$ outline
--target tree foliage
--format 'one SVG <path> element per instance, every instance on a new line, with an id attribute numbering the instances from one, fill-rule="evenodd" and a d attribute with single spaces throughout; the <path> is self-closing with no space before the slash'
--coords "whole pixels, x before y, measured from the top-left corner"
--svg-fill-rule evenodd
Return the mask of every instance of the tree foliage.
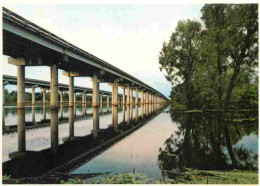
<path id="1" fill-rule="evenodd" d="M 200 23 L 196 21 L 180 21 L 172 35 L 168 43 L 164 43 L 159 58 L 160 70 L 165 70 L 167 74 L 166 77 L 173 85 L 171 95 L 174 105 L 183 105 L 186 109 L 203 108 L 217 108 L 222 114 L 231 108 L 245 107 L 244 100 L 250 100 L 254 108 L 257 101 L 258 86 L 256 84 L 255 79 L 257 78 L 255 70 L 258 63 L 258 5 L 254 4 L 207 4 L 201 9 L 202 15 L 202 20 L 206 28 L 202 28 Z M 181 99 L 179 95 L 183 95 L 186 99 Z M 247 90 L 251 90 L 250 94 Z"/>

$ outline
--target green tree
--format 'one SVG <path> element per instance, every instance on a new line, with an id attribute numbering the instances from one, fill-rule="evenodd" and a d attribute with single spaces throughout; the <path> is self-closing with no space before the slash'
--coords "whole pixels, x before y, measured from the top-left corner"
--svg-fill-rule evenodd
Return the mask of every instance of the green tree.
<path id="1" fill-rule="evenodd" d="M 165 70 L 167 74 L 166 79 L 172 83 L 173 86 L 177 82 L 182 82 L 185 89 L 184 93 L 185 97 L 185 105 L 187 109 L 193 109 L 193 97 L 196 91 L 193 82 L 193 78 L 195 71 L 196 64 L 199 59 L 199 52 L 200 38 L 201 24 L 196 21 L 186 20 L 188 21 L 179 21 L 175 32 L 173 32 L 169 42 L 167 43 L 163 42 L 163 47 L 161 51 L 159 56 L 160 70 Z"/>
<path id="2" fill-rule="evenodd" d="M 202 19 L 206 26 L 206 33 L 203 39 L 203 46 L 201 51 L 203 60 L 208 59 L 206 62 L 210 69 L 216 69 L 211 72 L 213 77 L 212 80 L 217 86 L 218 104 L 218 108 L 221 113 L 226 113 L 229 108 L 232 101 L 233 92 L 235 91 L 236 87 L 242 87 L 245 81 L 251 73 L 254 73 L 254 68 L 257 64 L 258 54 L 258 6 L 254 4 L 221 5 L 212 4 L 206 5 L 202 8 Z M 245 83 L 250 84 L 250 81 Z M 243 81 L 242 78 L 246 78 Z"/>

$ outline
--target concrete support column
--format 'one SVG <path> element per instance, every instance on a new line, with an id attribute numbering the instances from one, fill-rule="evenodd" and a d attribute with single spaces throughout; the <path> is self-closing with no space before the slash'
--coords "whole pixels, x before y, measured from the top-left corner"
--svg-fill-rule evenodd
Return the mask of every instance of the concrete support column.
<path id="1" fill-rule="evenodd" d="M 121 104 L 125 105 L 125 88 L 123 86 L 123 96 L 122 98 L 123 100 L 122 99 L 123 103 Z"/>
<path id="2" fill-rule="evenodd" d="M 112 113 L 112 121 L 114 128 L 115 132 L 117 130 L 118 126 L 118 82 L 116 81 L 115 80 L 112 88 L 112 98 L 113 96 L 112 103 L 112 108 L 113 106 Z"/>
<path id="3" fill-rule="evenodd" d="M 46 90 L 44 89 L 42 89 L 43 101 L 43 106 L 47 105 L 46 104 Z"/>
<path id="4" fill-rule="evenodd" d="M 94 75 L 93 78 L 93 89 L 92 102 L 92 106 L 99 106 L 99 84 L 98 80 L 97 75 Z"/>
<path id="5" fill-rule="evenodd" d="M 76 92 L 74 92 L 74 106 L 76 103 Z"/>
<path id="6" fill-rule="evenodd" d="M 109 96 L 107 94 L 107 102 L 106 100 L 107 104 L 107 113 L 109 110 Z"/>
<path id="7" fill-rule="evenodd" d="M 128 84 L 127 89 L 127 103 L 129 106 L 130 102 L 130 86 Z"/>
<path id="8" fill-rule="evenodd" d="M 20 109 L 24 109 L 25 107 L 25 66 L 19 65 L 17 67 L 17 108 Z"/>
<path id="9" fill-rule="evenodd" d="M 35 87 L 32 87 L 32 105 L 35 105 Z"/>
<path id="10" fill-rule="evenodd" d="M 50 90 L 51 88 L 50 95 L 50 103 L 51 109 L 58 109 L 58 81 L 58 69 L 57 64 L 53 64 L 51 67 L 51 83 Z"/>
<path id="11" fill-rule="evenodd" d="M 53 153 L 56 154 L 58 150 L 58 105 L 58 68 L 57 64 L 52 64 L 51 67 L 51 71 L 50 69 L 51 74 L 50 91 L 50 98 L 51 116 L 51 148 Z"/>
<path id="12" fill-rule="evenodd" d="M 131 88 L 130 93 L 131 91 L 130 96 L 130 104 L 133 104 L 133 90 Z"/>
<path id="13" fill-rule="evenodd" d="M 149 113 L 149 94 L 147 91 L 145 94 L 145 113 L 147 117 Z"/>
<path id="14" fill-rule="evenodd" d="M 84 103 L 84 93 L 82 93 L 82 106 Z"/>
<path id="15" fill-rule="evenodd" d="M 148 104 L 149 102 L 149 93 L 147 91 L 145 94 L 145 103 Z"/>
<path id="16" fill-rule="evenodd" d="M 135 104 L 138 105 L 138 89 L 136 87 L 135 92 Z"/>
<path id="17" fill-rule="evenodd" d="M 74 97 L 73 99 L 74 91 L 74 77 L 73 76 L 69 76 L 69 106 L 74 106 Z"/>
<path id="18" fill-rule="evenodd" d="M 141 94 L 141 104 L 144 104 L 144 91 L 142 89 Z"/>

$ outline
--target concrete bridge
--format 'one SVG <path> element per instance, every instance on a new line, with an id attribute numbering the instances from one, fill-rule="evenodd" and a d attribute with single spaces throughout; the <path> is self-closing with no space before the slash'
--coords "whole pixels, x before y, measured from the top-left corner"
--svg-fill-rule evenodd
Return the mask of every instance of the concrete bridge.
<path id="1" fill-rule="evenodd" d="M 127 115 L 130 115 L 130 105 L 138 105 L 139 91 L 141 95 L 141 116 L 149 115 L 158 110 L 160 104 L 164 104 L 168 99 L 155 89 L 127 73 L 70 43 L 27 20 L 3 7 L 3 54 L 9 56 L 8 63 L 17 66 L 17 114 L 18 136 L 19 140 L 18 147 L 18 152 L 25 152 L 25 116 L 24 112 L 25 108 L 25 90 L 26 86 L 25 71 L 25 66 L 49 66 L 51 76 L 49 88 L 50 86 L 51 130 L 51 148 L 54 153 L 58 151 L 58 110 L 59 106 L 58 95 L 59 88 L 63 87 L 58 81 L 58 68 L 64 71 L 61 73 L 69 78 L 69 106 L 73 107 L 75 102 L 74 95 L 75 90 L 79 90 L 74 85 L 74 79 L 78 77 L 91 77 L 93 82 L 92 97 L 93 123 L 93 127 L 97 132 L 99 128 L 99 115 L 98 108 L 101 102 L 99 94 L 100 92 L 99 87 L 100 83 L 107 83 L 111 86 L 112 92 L 112 123 L 115 131 L 117 130 L 118 120 L 118 87 L 122 88 L 123 92 L 122 97 L 122 104 L 127 106 Z M 70 110 L 69 117 L 69 133 L 72 140 L 74 133 L 74 114 Z M 133 92 L 135 92 L 135 99 L 133 100 Z"/>
<path id="2" fill-rule="evenodd" d="M 32 79 L 26 78 L 25 81 L 25 88 L 29 88 L 32 89 L 32 105 L 35 105 L 35 88 L 39 87 L 42 91 L 43 97 L 42 103 L 43 101 L 43 105 L 46 105 L 46 90 L 49 90 L 50 88 L 50 82 L 41 80 Z M 82 97 L 81 102 L 82 100 L 82 104 L 86 104 L 86 98 L 87 94 L 91 94 L 92 96 L 93 89 L 85 87 L 74 86 L 74 103 L 76 103 L 76 93 L 81 93 Z M 3 75 L 3 86 L 10 84 L 15 85 L 17 85 L 17 76 Z M 69 90 L 69 86 L 67 84 L 63 84 L 59 83 L 60 103 L 63 104 L 63 92 Z M 110 98 L 112 94 L 111 92 L 107 91 L 99 90 L 99 96 L 100 94 L 99 100 L 100 98 L 100 104 L 102 104 L 103 100 L 103 98 L 104 94 L 107 98 L 106 102 L 109 103 Z M 122 103 L 122 94 L 118 94 L 119 99 L 118 102 Z M 5 100 L 3 97 L 3 105 Z M 3 89 L 4 91 L 4 86 Z"/>

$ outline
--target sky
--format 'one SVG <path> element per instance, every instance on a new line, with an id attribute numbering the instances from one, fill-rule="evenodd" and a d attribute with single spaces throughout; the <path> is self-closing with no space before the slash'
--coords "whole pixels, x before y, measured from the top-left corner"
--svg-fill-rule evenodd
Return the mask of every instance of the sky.
<path id="1" fill-rule="evenodd" d="M 3 6 L 43 28 L 64 39 L 82 49 L 96 56 L 128 73 L 154 88 L 169 98 L 171 89 L 171 85 L 165 78 L 163 72 L 160 72 L 159 67 L 158 57 L 164 41 L 168 41 L 179 20 L 191 19 L 200 21 L 202 4 L 161 4 L 125 4 L 121 5 L 117 4 L 69 4 L 65 5 L 57 4 L 44 5 L 12 4 L 7 4 Z M 50 81 L 50 67 L 38 66 L 40 67 L 26 67 L 26 78 L 30 78 Z M 7 56 L 3 56 L 3 74 L 16 76 L 16 66 L 7 64 Z M 75 86 L 84 86 L 92 88 L 92 83 L 88 77 L 77 77 L 75 80 Z M 59 69 L 59 82 L 68 84 L 68 77 L 62 75 L 62 71 Z M 101 84 L 99 89 L 111 91 L 111 87 L 106 84 Z M 8 85 L 4 87 L 11 91 L 16 90 L 16 86 L 12 85 Z M 36 92 L 41 90 L 37 87 Z M 118 93 L 122 93 L 121 88 Z M 31 92 L 27 88 L 26 91 Z"/>

